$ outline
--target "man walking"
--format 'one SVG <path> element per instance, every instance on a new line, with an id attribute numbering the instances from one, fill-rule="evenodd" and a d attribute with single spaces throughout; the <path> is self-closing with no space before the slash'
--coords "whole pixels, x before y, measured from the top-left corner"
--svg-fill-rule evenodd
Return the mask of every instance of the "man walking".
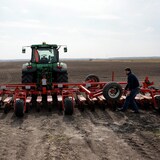
<path id="1" fill-rule="evenodd" d="M 123 112 L 127 110 L 127 109 L 130 104 L 133 108 L 135 113 L 139 113 L 138 108 L 138 107 L 135 101 L 135 97 L 139 91 L 139 82 L 136 76 L 132 73 L 130 68 L 126 68 L 125 70 L 127 77 L 127 84 L 125 88 L 126 92 L 126 99 L 124 103 L 123 107 L 118 109 L 119 111 L 123 111 Z"/>

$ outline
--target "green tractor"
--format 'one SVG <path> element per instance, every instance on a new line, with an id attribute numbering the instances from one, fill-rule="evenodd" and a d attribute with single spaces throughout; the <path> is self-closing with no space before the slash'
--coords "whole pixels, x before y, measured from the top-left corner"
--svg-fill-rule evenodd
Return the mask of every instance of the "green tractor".
<path id="1" fill-rule="evenodd" d="M 51 87 L 53 82 L 56 83 L 68 82 L 68 78 L 67 65 L 64 63 L 59 61 L 59 50 L 62 46 L 64 48 L 64 52 L 67 52 L 67 47 L 62 45 L 51 44 L 47 44 L 43 42 L 42 44 L 36 44 L 29 46 L 25 46 L 31 48 L 31 60 L 27 63 L 23 64 L 22 69 L 22 83 L 28 84 L 29 83 L 36 83 L 38 87 L 42 85 L 42 79 L 45 78 L 47 82 L 44 83 L 48 84 L 46 85 Z M 22 48 L 22 53 L 25 53 L 26 51 L 25 47 Z"/>

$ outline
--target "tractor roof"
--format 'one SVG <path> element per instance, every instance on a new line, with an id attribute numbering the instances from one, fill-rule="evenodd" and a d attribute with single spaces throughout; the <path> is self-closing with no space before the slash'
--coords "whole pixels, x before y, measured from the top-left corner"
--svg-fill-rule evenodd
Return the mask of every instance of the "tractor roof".
<path id="1" fill-rule="evenodd" d="M 31 45 L 31 48 L 56 48 L 59 47 L 55 44 L 47 44 L 44 42 L 41 44 L 37 44 Z"/>

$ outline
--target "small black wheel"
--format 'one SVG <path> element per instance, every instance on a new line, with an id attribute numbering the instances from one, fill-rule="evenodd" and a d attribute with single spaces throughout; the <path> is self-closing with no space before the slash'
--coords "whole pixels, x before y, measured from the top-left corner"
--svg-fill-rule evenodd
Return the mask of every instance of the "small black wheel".
<path id="1" fill-rule="evenodd" d="M 23 117 L 24 113 L 24 101 L 20 99 L 18 99 L 17 101 L 16 99 L 15 105 L 14 112 L 17 117 Z"/>
<path id="2" fill-rule="evenodd" d="M 157 108 L 159 112 L 160 110 L 160 96 L 159 95 L 155 95 L 155 99 L 157 104 Z"/>
<path id="3" fill-rule="evenodd" d="M 98 77 L 99 76 L 93 75 L 95 74 L 91 74 L 89 75 L 85 78 L 85 82 L 99 82 L 100 81 Z"/>
<path id="4" fill-rule="evenodd" d="M 67 115 L 72 115 L 73 113 L 73 106 L 72 99 L 68 97 L 64 99 L 64 114 Z"/>
<path id="5" fill-rule="evenodd" d="M 119 100 L 122 95 L 122 89 L 121 85 L 115 82 L 111 82 L 107 84 L 106 84 L 103 89 L 103 96 L 104 96 L 106 100 Z"/>
<path id="6" fill-rule="evenodd" d="M 48 103 L 47 106 L 49 112 L 53 111 L 52 110 L 52 108 L 53 104 Z"/>
<path id="7" fill-rule="evenodd" d="M 39 112 L 41 111 L 41 108 L 42 104 L 38 103 L 36 105 L 36 111 Z"/>
<path id="8" fill-rule="evenodd" d="M 30 108 L 30 104 L 28 103 L 26 103 L 26 109 L 25 113 L 28 113 Z"/>
<path id="9" fill-rule="evenodd" d="M 85 109 L 84 104 L 80 104 L 79 103 L 78 108 L 81 112 L 84 112 Z"/>
<path id="10" fill-rule="evenodd" d="M 10 110 L 10 104 L 5 104 L 4 109 L 4 113 L 7 114 Z"/>

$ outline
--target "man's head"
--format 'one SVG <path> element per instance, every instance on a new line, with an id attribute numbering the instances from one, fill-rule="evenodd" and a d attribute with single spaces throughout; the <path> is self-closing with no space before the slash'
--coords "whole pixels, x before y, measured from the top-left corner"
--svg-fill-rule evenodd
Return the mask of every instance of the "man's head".
<path id="1" fill-rule="evenodd" d="M 125 68 L 126 75 L 130 74 L 131 73 L 131 69 L 127 67 L 128 68 Z"/>

